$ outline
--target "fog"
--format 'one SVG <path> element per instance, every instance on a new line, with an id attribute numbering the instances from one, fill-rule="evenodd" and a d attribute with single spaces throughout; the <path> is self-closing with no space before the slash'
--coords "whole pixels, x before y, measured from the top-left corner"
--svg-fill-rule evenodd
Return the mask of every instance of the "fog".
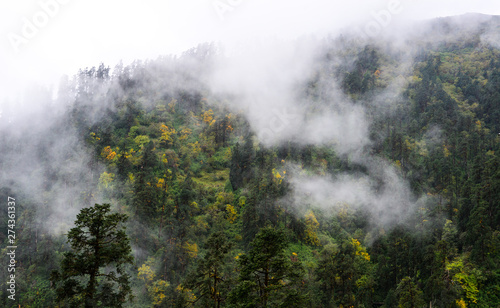
<path id="1" fill-rule="evenodd" d="M 495 0 L 464 1 L 396 0 L 366 0 L 353 2 L 317 0 L 273 1 L 218 0 L 166 1 L 148 0 L 140 2 L 111 0 L 103 2 L 95 0 L 81 1 L 67 0 L 0 1 L 0 102 L 5 95 L 15 95 L 32 83 L 57 85 L 61 74 L 73 75 L 81 68 L 94 66 L 102 62 L 113 67 L 122 59 L 126 65 L 137 59 L 153 59 L 164 54 L 178 54 L 203 42 L 221 42 L 226 45 L 245 43 L 250 39 L 277 38 L 293 39 L 303 35 L 317 35 L 321 37 L 348 28 L 357 28 L 367 35 L 386 33 L 390 29 L 392 33 L 399 28 L 402 21 L 427 19 L 475 12 L 487 14 L 500 14 L 500 8 Z M 392 7 L 394 13 L 386 14 Z"/>
<path id="2" fill-rule="evenodd" d="M 372 141 L 369 131 L 374 116 L 385 116 L 393 103 L 398 100 L 412 64 L 415 45 L 406 43 L 407 38 L 420 40 L 416 44 L 435 39 L 424 35 L 430 28 L 423 27 L 416 35 L 414 29 L 401 21 L 408 19 L 419 19 L 471 11 L 499 13 L 494 1 L 478 1 L 473 5 L 468 2 L 444 1 L 439 3 L 408 1 L 364 1 L 364 5 L 319 0 L 306 3 L 302 1 L 264 3 L 260 1 L 232 1 L 230 7 L 218 3 L 175 4 L 171 1 L 162 6 L 155 1 L 147 1 L 139 10 L 134 3 L 112 2 L 97 6 L 96 1 L 58 3 L 46 25 L 37 29 L 37 34 L 19 44 L 13 43 L 8 34 L 22 35 L 23 16 L 34 16 L 44 8 L 38 3 L 7 6 L 2 4 L 5 29 L 1 46 L 3 71 L 0 79 L 2 144 L 12 149 L 1 160 L 2 166 L 0 186 L 13 188 L 14 193 L 23 194 L 45 211 L 39 222 L 54 233 L 62 232 L 70 226 L 79 207 L 103 200 L 96 192 L 94 172 L 102 171 L 104 167 L 93 163 L 87 148 L 71 129 L 61 131 L 59 127 L 72 127 L 63 118 L 71 103 L 57 95 L 56 83 L 63 73 L 73 76 L 78 68 L 96 66 L 103 62 L 112 67 L 122 58 L 126 64 L 136 59 L 154 58 L 163 54 L 179 55 L 181 51 L 205 41 L 220 41 L 224 51 L 210 62 L 210 67 L 198 77 L 197 62 L 181 62 L 184 66 L 172 67 L 172 73 L 194 70 L 189 78 L 179 78 L 169 89 L 198 89 L 201 85 L 216 96 L 234 98 L 225 102 L 227 108 L 243 113 L 263 146 L 270 147 L 293 141 L 301 145 L 331 146 L 338 155 L 367 168 L 365 174 L 339 174 L 334 177 L 309 175 L 299 170 L 290 174 L 294 204 L 299 208 L 305 203 L 327 209 L 343 202 L 368 210 L 375 224 L 390 225 L 403 221 L 411 209 L 421 202 L 422 198 L 411 194 L 408 184 L 396 167 L 386 161 L 371 154 Z M 338 78 L 324 70 L 322 59 L 327 51 L 331 52 L 332 73 L 339 66 L 349 67 L 356 60 L 355 56 L 343 54 L 338 36 L 355 31 L 353 49 L 368 41 L 377 48 L 396 50 L 401 54 L 393 82 L 372 98 L 370 110 L 342 92 Z M 92 121 L 98 121 L 113 104 L 108 89 L 120 91 L 116 84 L 110 83 L 96 90 L 103 93 L 99 108 L 90 111 Z M 319 100 L 303 94 L 304 84 L 313 79 L 317 79 Z M 439 127 L 430 129 L 425 137 L 431 146 L 439 139 Z M 145 72 L 144 82 L 158 82 L 159 76 L 154 67 Z M 497 40 L 488 31 L 482 36 L 485 42 L 495 44 Z M 56 178 L 50 177 L 55 169 L 62 175 Z M 471 24 L 479 17 L 473 14 Z"/>

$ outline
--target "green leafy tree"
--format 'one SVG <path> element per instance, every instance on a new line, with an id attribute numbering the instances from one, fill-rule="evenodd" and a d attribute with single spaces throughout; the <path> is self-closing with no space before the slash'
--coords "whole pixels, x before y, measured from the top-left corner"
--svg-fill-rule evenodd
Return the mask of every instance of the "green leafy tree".
<path id="1" fill-rule="evenodd" d="M 446 268 L 450 275 L 453 283 L 460 286 L 462 290 L 461 290 L 460 294 L 464 296 L 464 299 L 468 306 L 474 306 L 478 303 L 479 287 L 480 283 L 483 279 L 481 271 L 474 267 L 467 259 L 468 256 L 466 254 L 456 258 L 454 261 L 447 264 Z"/>
<path id="2" fill-rule="evenodd" d="M 129 276 L 124 270 L 124 266 L 133 262 L 129 240 L 121 224 L 127 220 L 127 215 L 115 213 L 110 214 L 110 204 L 95 204 L 94 207 L 84 208 L 77 216 L 76 225 L 68 234 L 68 240 L 72 250 L 64 255 L 61 265 L 61 271 L 53 271 L 51 279 L 55 284 L 56 292 L 59 300 L 67 306 L 74 307 L 96 307 L 100 306 L 111 307 L 121 307 L 128 300 L 132 299 Z"/>

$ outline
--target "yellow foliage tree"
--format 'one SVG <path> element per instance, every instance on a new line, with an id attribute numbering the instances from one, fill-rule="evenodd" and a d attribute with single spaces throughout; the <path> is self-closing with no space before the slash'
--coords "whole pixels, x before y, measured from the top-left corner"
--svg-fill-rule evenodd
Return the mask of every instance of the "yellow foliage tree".
<path id="1" fill-rule="evenodd" d="M 458 300 L 456 300 L 456 305 L 460 308 L 466 308 L 467 306 L 464 300 L 462 299 Z"/>
<path id="2" fill-rule="evenodd" d="M 163 178 L 157 178 L 157 185 L 156 183 L 157 188 L 164 189 L 166 192 L 167 190 L 167 186 L 165 182 L 165 179 Z"/>
<path id="3" fill-rule="evenodd" d="M 115 151 L 112 150 L 110 146 L 106 146 L 103 150 L 102 149 L 101 156 L 108 160 L 113 160 L 116 156 L 117 155 Z"/>
<path id="4" fill-rule="evenodd" d="M 147 262 L 140 267 L 139 266 L 138 273 L 138 278 L 143 281 L 146 285 L 147 286 L 151 284 L 155 277 L 155 274 L 150 265 L 147 264 L 151 262 Z"/>
<path id="5" fill-rule="evenodd" d="M 350 220 L 352 212 L 348 203 L 343 202 L 339 202 L 338 205 L 338 212 L 337 214 L 338 218 L 342 224 L 343 225 L 347 225 Z"/>
<path id="6" fill-rule="evenodd" d="M 182 285 L 178 285 L 176 289 L 177 292 L 183 295 L 184 295 L 187 300 L 187 301 L 192 303 L 196 301 L 196 297 L 192 290 L 184 287 Z"/>
<path id="7" fill-rule="evenodd" d="M 111 173 L 103 172 L 100 176 L 99 180 L 99 184 L 98 184 L 101 189 L 106 188 L 108 188 L 109 185 L 114 179 L 115 174 Z"/>
<path id="8" fill-rule="evenodd" d="M 156 280 L 149 289 L 150 296 L 152 297 L 153 305 L 158 306 L 162 304 L 165 300 L 166 298 L 166 294 L 169 283 L 164 280 Z"/>
<path id="9" fill-rule="evenodd" d="M 125 157 L 126 159 L 130 159 L 134 155 L 135 151 L 134 149 L 130 149 L 129 151 L 125 152 Z"/>
<path id="10" fill-rule="evenodd" d="M 428 151 L 427 146 L 425 140 L 418 141 L 414 141 L 411 137 L 410 139 L 406 138 L 405 140 L 405 144 L 408 150 L 412 151 L 415 150 L 417 151 L 419 155 L 424 156 L 428 156 Z"/>
<path id="11" fill-rule="evenodd" d="M 233 224 L 237 217 L 237 212 L 235 208 L 230 204 L 227 204 L 226 206 L 226 210 L 228 214 L 227 220 L 232 224 Z"/>
<path id="12" fill-rule="evenodd" d="M 195 220 L 196 226 L 197 229 L 203 232 L 204 232 L 209 229 L 209 224 L 206 222 L 205 217 L 206 216 L 198 216 L 193 220 Z"/>
<path id="13" fill-rule="evenodd" d="M 191 143 L 189 144 L 191 152 L 191 156 L 193 157 L 197 157 L 201 151 L 201 146 L 197 140 L 195 143 Z"/>
<path id="14" fill-rule="evenodd" d="M 445 157 L 449 157 L 451 155 L 450 151 L 449 151 L 447 146 L 445 145 L 443 145 L 443 153 Z"/>
<path id="15" fill-rule="evenodd" d="M 192 131 L 191 129 L 187 128 L 183 128 L 180 133 L 182 135 L 178 138 L 181 140 L 185 140 L 191 135 Z"/>
<path id="16" fill-rule="evenodd" d="M 196 243 L 190 244 L 189 242 L 185 242 L 182 246 L 182 247 L 187 254 L 192 258 L 196 258 L 198 254 L 198 246 Z"/>
<path id="17" fill-rule="evenodd" d="M 370 261 L 370 255 L 367 253 L 366 248 L 364 248 L 358 240 L 353 238 L 351 241 L 356 250 L 356 255 L 363 257 L 365 260 Z"/>
<path id="18" fill-rule="evenodd" d="M 282 171 L 283 174 L 282 174 L 274 168 L 273 170 L 272 168 L 273 180 L 274 182 L 278 184 L 281 184 L 286 174 L 286 171 Z"/>
<path id="19" fill-rule="evenodd" d="M 174 144 L 173 143 L 173 137 L 172 135 L 176 134 L 176 130 L 174 128 L 170 128 L 167 126 L 163 124 L 162 124 L 160 129 L 162 133 L 160 140 L 164 142 L 168 145 Z"/>
<path id="20" fill-rule="evenodd" d="M 313 212 L 309 211 L 305 216 L 305 221 L 306 225 L 305 232 L 305 241 L 310 244 L 313 245 L 317 246 L 321 246 L 319 239 L 317 235 L 317 230 L 319 226 L 319 224 Z"/>
<path id="21" fill-rule="evenodd" d="M 100 140 L 99 136 L 98 138 L 97 135 L 93 132 L 90 133 L 90 138 L 92 141 L 92 143 L 96 143 L 95 142 Z"/>
<path id="22" fill-rule="evenodd" d="M 164 164 L 168 164 L 168 160 L 165 153 L 164 155 L 163 153 L 162 157 L 162 161 Z"/>
<path id="23" fill-rule="evenodd" d="M 170 112 L 175 113 L 175 109 L 177 101 L 176 99 L 172 99 L 170 103 L 168 103 L 168 106 L 170 110 Z"/>
<path id="24" fill-rule="evenodd" d="M 213 122 L 214 118 L 213 117 L 214 113 L 210 108 L 209 110 L 204 112 L 202 115 L 203 122 L 207 124 L 211 124 Z"/>
<path id="25" fill-rule="evenodd" d="M 481 271 L 473 267 L 468 261 L 466 256 L 459 256 L 452 261 L 454 262 L 447 262 L 446 269 L 452 277 L 452 281 L 462 287 L 463 293 L 465 293 L 466 301 L 470 304 L 477 303 L 478 299 L 479 289 L 479 283 L 481 279 L 482 275 Z"/>
<path id="26" fill-rule="evenodd" d="M 143 281 L 145 285 L 149 295 L 152 300 L 153 304 L 156 306 L 160 305 L 164 302 L 166 298 L 166 294 L 169 283 L 164 280 L 155 280 L 155 274 L 152 268 L 155 262 L 155 258 L 148 258 L 145 264 L 142 265 L 138 270 L 138 278 Z"/>

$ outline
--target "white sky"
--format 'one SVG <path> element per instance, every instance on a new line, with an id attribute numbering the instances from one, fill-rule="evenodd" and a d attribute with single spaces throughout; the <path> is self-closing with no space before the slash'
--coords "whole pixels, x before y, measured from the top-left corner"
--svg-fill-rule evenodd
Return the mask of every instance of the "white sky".
<path id="1" fill-rule="evenodd" d="M 160 55 L 178 53 L 207 41 L 214 41 L 228 44 L 263 37 L 291 38 L 306 34 L 322 35 L 353 24 L 364 25 L 375 20 L 373 13 L 388 9 L 393 1 L 402 11 L 391 15 L 391 22 L 397 20 L 420 19 L 463 14 L 469 12 L 500 15 L 500 3 L 496 0 L 353 0 L 349 1 L 325 0 L 122 0 L 0 0 L 0 98 L 15 93 L 33 83 L 56 83 L 62 74 L 74 75 L 79 68 L 98 66 L 101 61 L 112 68 L 121 58 L 126 65 L 135 59 L 155 58 Z M 38 31 L 29 38 L 24 38 L 23 27 L 29 26 L 28 19 Z M 49 4 L 50 14 L 44 13 L 43 3 Z M 17 39 L 17 51 L 11 41 L 13 36 Z M 219 13 L 215 7 L 218 3 L 220 9 Z"/>

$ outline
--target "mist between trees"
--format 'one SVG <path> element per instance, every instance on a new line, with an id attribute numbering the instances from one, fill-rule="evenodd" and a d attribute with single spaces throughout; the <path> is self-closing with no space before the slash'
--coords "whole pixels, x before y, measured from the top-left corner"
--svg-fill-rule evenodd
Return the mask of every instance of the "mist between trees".
<path id="1" fill-rule="evenodd" d="M 65 239 L 81 209 L 108 202 L 114 212 L 129 216 L 126 226 L 134 260 L 127 270 L 135 300 L 123 305 L 134 307 L 208 306 L 299 307 L 417 307 L 430 304 L 436 307 L 494 307 L 498 304 L 499 238 L 498 102 L 500 85 L 499 52 L 494 40 L 498 17 L 464 16 L 425 22 L 413 33 L 390 32 L 368 39 L 353 32 L 322 39 L 277 40 L 224 52 L 221 46 L 205 43 L 180 55 L 118 65 L 112 69 L 103 64 L 80 70 L 75 76 L 62 79 L 55 99 L 47 89 L 30 89 L 20 100 L 2 103 L 1 140 L 1 196 L 17 196 L 21 217 L 18 221 L 19 303 L 27 307 L 55 306 L 59 302 L 48 275 L 59 268 L 64 252 L 72 251 Z M 12 305 L 1 290 L 2 305 Z"/>

